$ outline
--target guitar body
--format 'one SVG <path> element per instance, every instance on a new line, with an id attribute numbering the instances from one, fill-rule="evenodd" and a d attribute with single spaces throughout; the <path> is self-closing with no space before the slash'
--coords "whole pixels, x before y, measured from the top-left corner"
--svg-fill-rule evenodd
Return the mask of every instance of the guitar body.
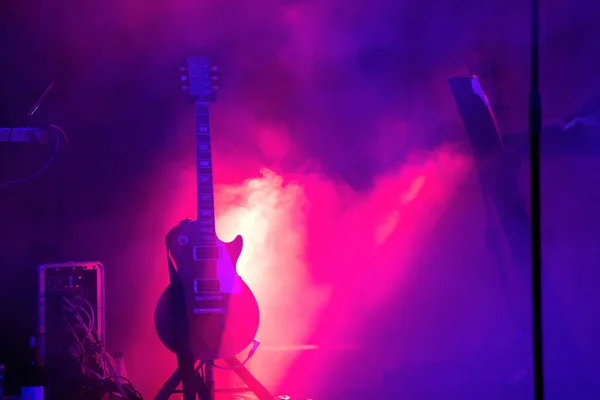
<path id="1" fill-rule="evenodd" d="M 188 328 L 190 344 L 195 358 L 201 360 L 211 360 L 231 357 L 245 349 L 254 339 L 259 325 L 259 308 L 255 297 L 250 289 L 237 273 L 236 265 L 243 247 L 242 237 L 238 235 L 232 242 L 224 242 L 215 237 L 212 241 L 206 239 L 211 236 L 204 233 L 208 229 L 205 222 L 200 221 L 184 221 L 170 231 L 166 238 L 169 257 L 176 268 L 180 284 L 170 284 L 162 294 L 155 310 L 155 326 L 160 339 L 170 351 L 175 351 L 176 330 Z M 183 293 L 185 312 L 179 312 L 173 307 L 180 307 Z"/>

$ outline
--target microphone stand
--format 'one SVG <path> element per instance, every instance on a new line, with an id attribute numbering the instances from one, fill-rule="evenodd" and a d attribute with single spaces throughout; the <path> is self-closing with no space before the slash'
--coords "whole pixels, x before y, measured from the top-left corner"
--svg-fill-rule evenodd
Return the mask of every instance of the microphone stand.
<path id="1" fill-rule="evenodd" d="M 536 400 L 544 400 L 543 351 L 542 322 L 542 283 L 541 279 L 542 265 L 541 232 L 541 195 L 540 172 L 540 136 L 542 128 L 542 121 L 541 98 L 539 90 L 539 0 L 532 0 L 531 53 L 531 86 L 529 103 L 530 153 L 531 188 L 531 228 L 532 238 L 531 242 L 532 258 L 532 298 L 533 332 L 534 392 Z"/>

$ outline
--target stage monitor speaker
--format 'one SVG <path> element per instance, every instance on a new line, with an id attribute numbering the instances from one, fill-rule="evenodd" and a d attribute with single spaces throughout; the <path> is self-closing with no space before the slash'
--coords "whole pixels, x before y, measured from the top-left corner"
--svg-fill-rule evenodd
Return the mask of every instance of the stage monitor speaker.
<path id="1" fill-rule="evenodd" d="M 38 324 L 38 353 L 46 368 L 46 400 L 79 399 L 78 395 L 83 379 L 82 362 L 75 357 L 78 343 L 75 330 L 82 330 L 94 335 L 97 342 L 104 343 L 105 330 L 104 267 L 100 262 L 74 262 L 39 265 Z M 92 321 L 93 328 L 77 326 L 77 317 L 74 323 L 69 321 L 75 313 L 86 316 L 86 321 Z"/>

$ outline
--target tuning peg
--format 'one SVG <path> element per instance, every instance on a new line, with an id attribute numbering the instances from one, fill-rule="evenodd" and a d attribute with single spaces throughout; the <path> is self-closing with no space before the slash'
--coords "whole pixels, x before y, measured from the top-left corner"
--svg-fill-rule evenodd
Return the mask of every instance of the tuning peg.
<path id="1" fill-rule="evenodd" d="M 181 81 L 184 82 L 188 80 L 188 77 L 185 75 L 181 75 L 180 78 Z"/>
<path id="2" fill-rule="evenodd" d="M 180 72 L 184 72 L 188 71 L 188 67 L 184 66 L 180 66 L 179 70 Z"/>
<path id="3" fill-rule="evenodd" d="M 218 67 L 216 66 L 212 66 L 210 69 L 211 71 L 216 72 L 218 71 Z"/>

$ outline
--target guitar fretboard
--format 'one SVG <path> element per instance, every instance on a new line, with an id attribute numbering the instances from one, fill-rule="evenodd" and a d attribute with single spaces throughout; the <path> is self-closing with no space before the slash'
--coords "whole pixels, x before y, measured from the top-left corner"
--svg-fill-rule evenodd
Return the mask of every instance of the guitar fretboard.
<path id="1" fill-rule="evenodd" d="M 198 213 L 197 220 L 201 226 L 201 231 L 203 242 L 214 244 L 216 238 L 215 233 L 214 192 L 213 180 L 209 112 L 209 103 L 197 101 L 195 104 L 196 128 L 196 147 L 197 169 L 196 177 L 197 183 L 197 205 Z"/>

